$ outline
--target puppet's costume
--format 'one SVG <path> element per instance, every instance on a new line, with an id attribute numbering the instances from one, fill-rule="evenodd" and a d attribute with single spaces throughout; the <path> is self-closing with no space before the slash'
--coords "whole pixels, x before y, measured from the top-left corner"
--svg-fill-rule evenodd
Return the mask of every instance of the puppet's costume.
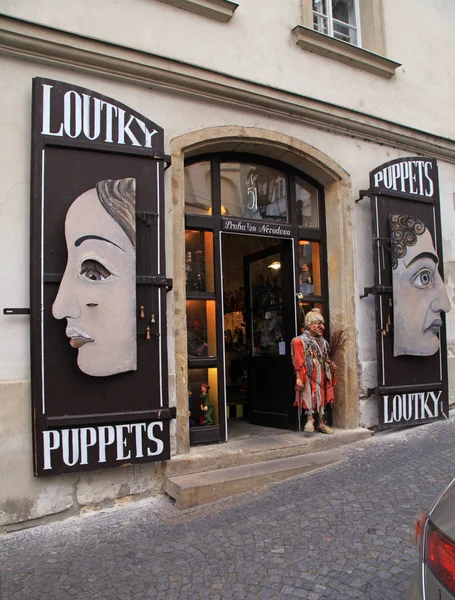
<path id="1" fill-rule="evenodd" d="M 207 384 L 201 384 L 200 407 L 200 425 L 214 425 L 213 415 L 214 409 L 213 405 L 210 400 L 208 391 L 211 387 Z"/>
<path id="2" fill-rule="evenodd" d="M 296 388 L 296 393 L 294 405 L 298 407 L 299 421 L 303 411 L 308 415 L 315 413 L 319 415 L 321 423 L 323 423 L 324 407 L 334 401 L 334 388 L 335 380 L 328 355 L 329 343 L 321 336 L 312 336 L 307 330 L 303 334 L 293 339 L 291 344 L 293 364 L 296 374 L 304 385 L 303 390 Z M 309 425 L 307 429 L 306 425 L 304 431 L 314 431 L 313 427 Z M 323 432 L 321 424 L 319 428 Z"/>

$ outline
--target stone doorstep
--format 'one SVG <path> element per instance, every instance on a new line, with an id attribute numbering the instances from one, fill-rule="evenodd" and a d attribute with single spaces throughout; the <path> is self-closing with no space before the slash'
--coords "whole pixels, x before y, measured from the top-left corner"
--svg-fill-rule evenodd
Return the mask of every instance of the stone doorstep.
<path id="1" fill-rule="evenodd" d="M 336 430 L 333 435 L 325 435 L 317 432 L 309 434 L 305 433 L 288 432 L 266 436 L 247 438 L 221 444 L 192 447 L 189 454 L 176 456 L 165 464 L 163 491 L 176 500 L 177 507 L 184 509 L 203 504 L 238 493 L 252 490 L 275 481 L 279 481 L 342 460 L 342 453 L 333 450 L 344 445 L 369 438 L 374 434 L 366 429 L 359 428 L 352 430 Z"/>
<path id="2" fill-rule="evenodd" d="M 312 433 L 285 432 L 278 434 L 236 440 L 224 443 L 197 446 L 191 448 L 189 454 L 176 455 L 166 462 L 164 475 L 165 479 L 177 476 L 239 466 L 329 450 L 371 437 L 373 434 L 369 429 L 357 428 L 352 430 L 334 429 L 334 435 L 326 435 L 318 432 Z"/>
<path id="3" fill-rule="evenodd" d="M 238 493 L 248 491 L 275 482 L 290 478 L 303 473 L 343 460 L 342 453 L 334 451 L 322 451 L 312 453 L 233 467 L 166 478 L 164 484 L 164 491 L 175 500 L 178 508 L 185 509 L 208 503 Z"/>

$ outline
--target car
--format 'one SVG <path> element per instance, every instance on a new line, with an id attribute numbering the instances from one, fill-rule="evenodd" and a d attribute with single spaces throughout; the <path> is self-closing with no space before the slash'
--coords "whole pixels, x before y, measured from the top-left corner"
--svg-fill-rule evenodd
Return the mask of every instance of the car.
<path id="1" fill-rule="evenodd" d="M 419 564 L 405 596 L 405 600 L 455 600 L 455 480 L 454 478 L 430 510 L 422 512 L 414 517 L 410 535 L 420 552 Z"/>

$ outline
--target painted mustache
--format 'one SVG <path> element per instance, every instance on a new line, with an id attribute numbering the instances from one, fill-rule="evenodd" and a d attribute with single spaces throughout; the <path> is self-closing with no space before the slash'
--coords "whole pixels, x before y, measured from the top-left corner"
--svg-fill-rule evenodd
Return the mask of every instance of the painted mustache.
<path id="1" fill-rule="evenodd" d="M 86 333 L 82 331 L 75 327 L 68 327 L 66 330 L 66 334 L 70 339 L 70 345 L 74 348 L 79 348 L 87 343 L 94 342 L 94 339 Z"/>

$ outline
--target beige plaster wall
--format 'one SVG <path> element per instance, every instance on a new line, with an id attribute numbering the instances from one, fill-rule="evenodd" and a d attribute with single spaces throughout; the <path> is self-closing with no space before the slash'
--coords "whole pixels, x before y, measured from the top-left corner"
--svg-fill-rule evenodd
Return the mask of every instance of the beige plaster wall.
<path id="1" fill-rule="evenodd" d="M 453 137 L 455 133 L 455 118 L 452 108 L 451 80 L 452 62 L 455 46 L 452 29 L 455 18 L 455 4 L 450 0 L 383 0 L 384 34 L 388 57 L 403 64 L 390 81 L 298 48 L 290 32 L 301 20 L 301 0 L 283 0 L 277 1 L 251 0 L 241 2 L 230 23 L 220 23 L 155 0 L 80 0 L 76 2 L 69 0 L 42 0 L 35 2 L 28 0 L 2 0 L 2 13 L 36 22 L 184 61 L 330 102 L 436 133 Z"/>
<path id="2" fill-rule="evenodd" d="M 11 381 L 0 383 L 0 475 L 1 486 L 0 495 L 0 531 L 10 531 L 12 524 L 50 517 L 75 515 L 83 511 L 96 510 L 101 507 L 112 506 L 119 502 L 132 501 L 145 495 L 160 493 L 162 481 L 162 464 L 154 463 L 86 473 L 44 478 L 35 478 L 32 473 L 33 465 L 31 426 L 30 391 L 30 383 L 25 381 Z"/>

